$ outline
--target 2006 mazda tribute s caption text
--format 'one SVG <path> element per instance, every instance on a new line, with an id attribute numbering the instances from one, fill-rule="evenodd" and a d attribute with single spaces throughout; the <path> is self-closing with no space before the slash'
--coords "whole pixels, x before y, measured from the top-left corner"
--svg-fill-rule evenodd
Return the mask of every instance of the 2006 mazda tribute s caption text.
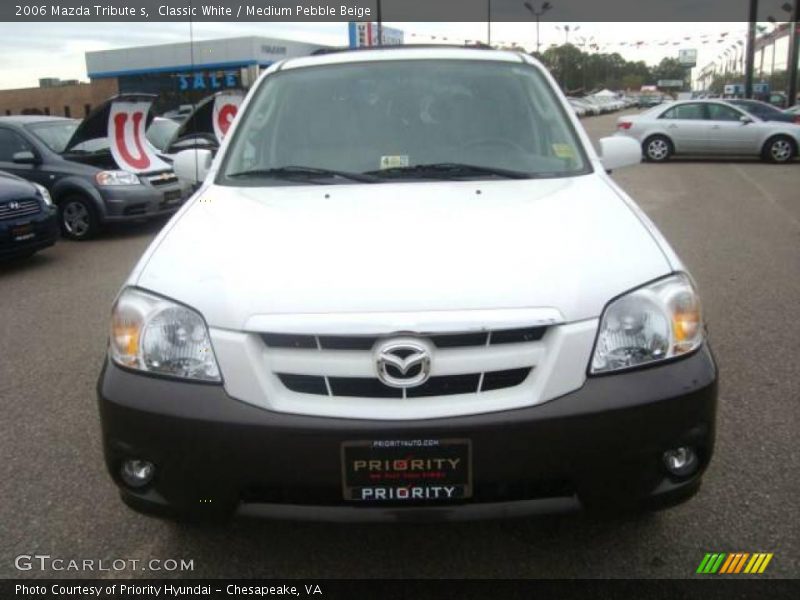
<path id="1" fill-rule="evenodd" d="M 675 253 L 633 201 L 605 173 L 642 159 L 638 142 L 618 137 L 601 140 L 598 155 L 547 70 L 527 55 L 478 49 L 397 48 L 331 53 L 290 60 L 272 66 L 252 89 L 216 157 L 199 148 L 178 153 L 174 166 L 178 176 L 205 180 L 200 189 L 160 233 L 134 269 L 113 306 L 109 352 L 98 386 L 107 465 L 126 502 L 136 509 L 175 515 L 238 514 L 317 519 L 464 518 L 517 515 L 585 507 L 644 508 L 671 505 L 694 495 L 713 450 L 717 379 L 694 284 Z"/>

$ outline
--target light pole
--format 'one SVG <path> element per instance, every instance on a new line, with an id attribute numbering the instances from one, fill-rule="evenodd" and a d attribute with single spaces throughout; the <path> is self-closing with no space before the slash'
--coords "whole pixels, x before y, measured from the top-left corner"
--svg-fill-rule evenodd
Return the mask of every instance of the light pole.
<path id="1" fill-rule="evenodd" d="M 565 31 L 565 45 L 570 43 L 569 42 L 569 35 L 570 31 L 575 32 L 579 30 L 581 26 L 575 26 L 571 28 L 570 25 L 565 25 L 562 30 L 561 26 L 556 26 L 556 29 Z"/>
<path id="2" fill-rule="evenodd" d="M 800 0 L 794 0 L 794 4 L 792 8 L 790 26 L 789 54 L 787 67 L 788 73 L 787 106 L 794 106 L 797 100 L 798 82 L 798 47 L 800 43 L 798 39 L 798 22 L 800 19 Z"/>
<path id="3" fill-rule="evenodd" d="M 755 64 L 755 49 L 756 25 L 758 6 L 758 0 L 750 0 L 749 6 L 748 27 L 746 53 L 745 82 L 745 98 L 751 99 L 753 96 L 753 79 Z"/>
<path id="4" fill-rule="evenodd" d="M 544 2 L 539 8 L 535 8 L 530 2 L 524 2 L 523 4 L 525 8 L 533 14 L 536 20 L 536 54 L 540 54 L 540 17 L 546 12 L 552 8 L 552 4 L 549 2 Z"/>

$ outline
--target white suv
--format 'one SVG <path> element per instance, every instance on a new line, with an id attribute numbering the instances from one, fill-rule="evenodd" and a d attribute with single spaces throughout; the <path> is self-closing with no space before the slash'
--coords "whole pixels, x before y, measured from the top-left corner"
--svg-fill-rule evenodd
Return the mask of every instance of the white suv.
<path id="1" fill-rule="evenodd" d="M 653 507 L 673 504 L 694 495 L 713 450 L 717 370 L 707 345 L 697 292 L 679 259 L 639 208 L 607 175 L 608 170 L 641 161 L 639 144 L 628 138 L 603 138 L 599 157 L 554 80 L 538 62 L 524 54 L 477 49 L 398 48 L 320 54 L 275 64 L 253 87 L 216 158 L 204 150 L 185 150 L 174 159 L 179 176 L 205 183 L 156 238 L 129 277 L 113 307 L 109 353 L 98 384 L 107 465 L 126 502 L 136 509 L 167 514 L 220 516 L 235 513 L 314 519 L 476 518 L 595 507 Z"/>

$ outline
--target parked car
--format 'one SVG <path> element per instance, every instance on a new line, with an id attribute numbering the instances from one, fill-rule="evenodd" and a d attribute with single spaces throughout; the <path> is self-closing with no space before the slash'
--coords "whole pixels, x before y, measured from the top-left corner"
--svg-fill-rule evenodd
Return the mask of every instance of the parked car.
<path id="1" fill-rule="evenodd" d="M 650 108 L 662 104 L 665 100 L 663 95 L 659 94 L 644 94 L 639 96 L 638 103 L 638 108 Z"/>
<path id="2" fill-rule="evenodd" d="M 569 97 L 568 100 L 574 111 L 578 117 L 582 117 L 586 116 L 589 111 L 585 104 L 581 102 L 576 98 Z"/>
<path id="3" fill-rule="evenodd" d="M 255 85 L 213 163 L 210 149 L 187 149 L 174 157 L 178 175 L 205 182 L 180 216 L 158 235 L 131 274 L 113 304 L 109 353 L 97 385 L 106 463 L 126 502 L 137 510 L 194 515 L 248 514 L 317 519 L 472 518 L 587 507 L 650 508 L 683 501 L 695 493 L 713 450 L 717 371 L 707 343 L 697 290 L 685 267 L 653 225 L 605 172 L 642 161 L 639 145 L 627 138 L 603 138 L 599 156 L 553 77 L 530 55 L 482 49 L 397 47 L 292 58 L 266 71 Z"/>
<path id="4" fill-rule="evenodd" d="M 727 102 L 738 107 L 750 114 L 755 116 L 765 121 L 775 121 L 800 124 L 800 115 L 790 115 L 770 104 L 756 100 L 744 99 L 732 99 Z"/>
<path id="5" fill-rule="evenodd" d="M 170 169 L 162 169 L 137 175 L 119 168 L 111 154 L 107 137 L 108 102 L 82 121 L 46 116 L 0 116 L 0 168 L 46 187 L 59 210 L 59 220 L 62 233 L 71 239 L 82 240 L 92 237 L 107 223 L 131 221 L 168 215 L 175 212 L 190 193 L 188 187 L 181 184 Z"/>
<path id="6" fill-rule="evenodd" d="M 25 257 L 54 244 L 58 236 L 58 226 L 56 210 L 46 189 L 41 185 L 33 184 L 11 174 L 0 171 L 0 259 Z"/>
<path id="7" fill-rule="evenodd" d="M 784 112 L 790 115 L 796 116 L 800 115 L 800 104 L 798 104 L 785 110 Z"/>
<path id="8" fill-rule="evenodd" d="M 154 147 L 161 151 L 166 150 L 169 144 L 180 127 L 179 123 L 171 119 L 160 117 L 155 117 L 146 131 L 146 137 Z"/>
<path id="9" fill-rule="evenodd" d="M 800 148 L 800 126 L 790 123 L 765 121 L 728 102 L 720 100 L 694 100 L 683 102 L 673 102 L 638 115 L 620 117 L 617 122 L 617 134 L 637 140 L 642 146 L 644 156 L 647 160 L 655 162 L 664 161 L 674 155 L 726 155 L 759 156 L 766 160 L 778 163 L 785 163 L 791 161 Z"/>

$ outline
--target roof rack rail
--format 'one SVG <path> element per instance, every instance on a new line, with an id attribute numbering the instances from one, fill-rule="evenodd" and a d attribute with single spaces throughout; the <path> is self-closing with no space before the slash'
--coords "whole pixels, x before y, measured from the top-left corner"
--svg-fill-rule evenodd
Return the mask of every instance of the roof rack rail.
<path id="1" fill-rule="evenodd" d="M 312 56 L 347 52 L 351 52 L 375 50 L 390 50 L 413 49 L 445 49 L 449 48 L 460 49 L 468 48 L 469 49 L 477 49 L 492 50 L 493 48 L 482 42 L 476 42 L 471 44 L 465 44 L 461 45 L 455 44 L 412 44 L 390 45 L 351 47 L 339 47 L 319 48 L 311 53 Z"/>

